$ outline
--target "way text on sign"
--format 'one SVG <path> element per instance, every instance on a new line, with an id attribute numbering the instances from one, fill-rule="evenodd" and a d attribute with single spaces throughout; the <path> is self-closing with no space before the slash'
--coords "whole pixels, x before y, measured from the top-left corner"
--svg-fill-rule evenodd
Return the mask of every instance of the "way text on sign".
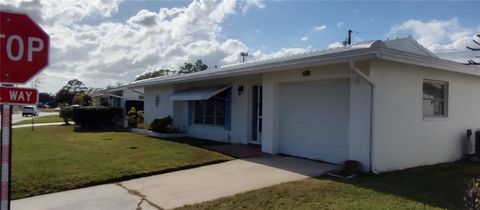
<path id="1" fill-rule="evenodd" d="M 6 87 L 0 87 L 0 103 L 12 104 L 17 105 L 34 105 L 38 103 L 38 91 L 35 89 L 26 88 Z"/>

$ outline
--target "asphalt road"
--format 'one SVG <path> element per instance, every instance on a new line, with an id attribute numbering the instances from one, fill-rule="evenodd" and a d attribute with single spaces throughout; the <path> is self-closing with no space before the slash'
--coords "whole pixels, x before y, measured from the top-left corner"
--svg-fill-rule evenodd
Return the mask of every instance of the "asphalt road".
<path id="1" fill-rule="evenodd" d="M 33 117 L 23 117 L 21 113 L 17 113 L 19 114 L 13 114 L 12 119 L 12 124 L 16 123 L 16 122 L 28 119 L 30 119 Z M 57 115 L 60 113 L 56 112 L 39 112 L 39 116 L 44 116 Z M 0 118 L 1 120 L 1 116 Z"/>

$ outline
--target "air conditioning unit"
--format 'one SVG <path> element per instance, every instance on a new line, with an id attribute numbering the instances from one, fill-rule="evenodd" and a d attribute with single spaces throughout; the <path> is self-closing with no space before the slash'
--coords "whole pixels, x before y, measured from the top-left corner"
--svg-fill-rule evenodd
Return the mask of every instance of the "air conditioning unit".
<path id="1" fill-rule="evenodd" d="M 467 132 L 465 146 L 465 155 L 472 156 L 476 155 L 476 152 L 480 152 L 480 150 L 476 149 L 476 136 L 478 135 L 473 136 L 473 133 L 471 129 L 468 129 Z M 477 134 L 478 132 L 478 131 L 474 133 Z"/>
<path id="2" fill-rule="evenodd" d="M 475 133 L 475 144 L 474 142 L 475 154 L 476 158 L 480 158 L 480 130 L 476 132 Z"/>

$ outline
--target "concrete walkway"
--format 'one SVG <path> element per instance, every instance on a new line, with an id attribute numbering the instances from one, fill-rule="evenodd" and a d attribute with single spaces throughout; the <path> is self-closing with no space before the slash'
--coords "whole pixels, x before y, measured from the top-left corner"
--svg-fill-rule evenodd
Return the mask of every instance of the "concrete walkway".
<path id="1" fill-rule="evenodd" d="M 89 209 L 118 210 L 135 210 L 139 205 L 144 209 L 169 209 L 228 196 L 285 182 L 299 180 L 320 175 L 339 166 L 296 158 L 275 156 L 273 157 L 239 159 L 217 164 L 137 179 L 114 184 L 110 184 L 50 194 L 12 201 L 12 210 L 32 209 L 39 210 L 66 210 Z"/>
<path id="2" fill-rule="evenodd" d="M 65 123 L 63 122 L 55 122 L 51 123 L 34 123 L 34 127 L 47 126 L 58 125 L 62 125 Z M 29 124 L 24 124 L 22 125 L 12 125 L 12 128 L 21 128 L 30 127 L 33 125 Z"/>

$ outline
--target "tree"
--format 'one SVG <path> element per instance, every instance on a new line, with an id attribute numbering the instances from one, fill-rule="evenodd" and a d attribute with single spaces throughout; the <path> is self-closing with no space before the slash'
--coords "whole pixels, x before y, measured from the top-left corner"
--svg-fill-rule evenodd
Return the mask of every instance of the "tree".
<path id="1" fill-rule="evenodd" d="M 80 96 L 82 99 L 82 103 L 83 101 L 82 105 L 85 106 L 92 106 L 93 104 L 93 99 L 90 94 L 86 93 L 81 93 Z"/>
<path id="2" fill-rule="evenodd" d="M 477 45 L 478 45 L 478 47 L 474 47 L 466 46 L 466 48 L 472 51 L 479 51 L 480 53 L 480 33 L 478 34 L 477 34 L 473 37 L 472 41 Z M 474 61 L 473 59 L 469 59 L 466 64 L 467 65 L 480 65 L 480 62 Z M 476 58 L 480 58 L 480 56 L 475 56 Z M 479 39 L 477 40 L 474 39 Z"/>
<path id="3" fill-rule="evenodd" d="M 136 81 L 142 80 L 150 78 L 154 78 L 157 77 L 170 75 L 175 74 L 175 71 L 173 71 L 166 69 L 159 69 L 161 70 L 157 70 L 149 72 L 145 72 L 140 75 L 137 76 L 135 80 Z"/>
<path id="4" fill-rule="evenodd" d="M 72 92 L 71 94 L 68 90 L 64 89 L 60 89 L 56 94 L 55 97 L 55 101 L 56 99 L 57 104 L 62 104 L 66 103 L 71 104 L 73 100 L 74 96 Z"/>
<path id="5" fill-rule="evenodd" d="M 180 69 L 179 73 L 181 74 L 185 74 L 195 72 L 203 71 L 208 69 L 208 66 L 205 64 L 203 64 L 202 60 L 198 59 L 195 63 L 196 64 L 188 63 L 184 63 L 184 65 L 180 67 Z"/>
<path id="6" fill-rule="evenodd" d="M 72 105 L 83 105 L 83 97 L 82 99 L 81 95 L 78 95 L 74 96 L 74 97 L 72 101 Z"/>
<path id="7" fill-rule="evenodd" d="M 41 93 L 39 93 L 39 103 L 46 105 L 53 106 L 55 106 L 55 96 L 51 94 L 43 92 Z"/>
<path id="8" fill-rule="evenodd" d="M 56 102 L 60 104 L 60 103 L 64 103 L 73 104 L 73 100 L 77 94 L 84 93 L 89 90 L 88 89 L 84 84 L 84 83 L 76 79 L 75 79 L 68 81 L 66 85 L 56 93 Z"/>
<path id="9" fill-rule="evenodd" d="M 93 105 L 93 101 L 92 97 L 88 94 L 84 92 L 80 93 L 73 97 L 72 104 L 75 104 L 83 106 L 91 106 Z"/>
<path id="10" fill-rule="evenodd" d="M 116 82 L 112 84 L 108 84 L 105 88 L 102 89 L 108 89 L 115 88 L 125 85 L 124 83 L 120 81 L 116 81 Z M 97 89 L 99 89 L 98 87 Z"/>
<path id="11" fill-rule="evenodd" d="M 82 92 L 87 91 L 88 89 L 84 84 L 84 83 L 76 79 L 74 79 L 67 82 L 67 84 L 61 89 L 64 89 L 75 95 Z"/>

